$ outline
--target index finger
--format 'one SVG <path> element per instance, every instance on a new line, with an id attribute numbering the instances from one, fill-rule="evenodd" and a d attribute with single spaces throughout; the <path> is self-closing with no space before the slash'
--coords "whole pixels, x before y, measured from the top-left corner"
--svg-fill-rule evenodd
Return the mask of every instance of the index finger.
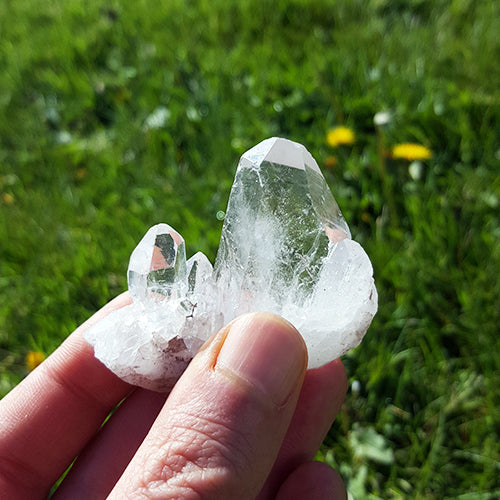
<path id="1" fill-rule="evenodd" d="M 83 339 L 83 332 L 107 314 L 130 303 L 129 295 L 125 293 L 113 300 L 75 331 L 52 355 L 6 396 L 0 403 L 0 489 L 7 497 L 19 499 L 45 497 L 52 484 L 59 478 L 82 448 L 99 428 L 108 413 L 133 389 L 130 385 L 122 381 L 94 357 L 93 348 Z"/>

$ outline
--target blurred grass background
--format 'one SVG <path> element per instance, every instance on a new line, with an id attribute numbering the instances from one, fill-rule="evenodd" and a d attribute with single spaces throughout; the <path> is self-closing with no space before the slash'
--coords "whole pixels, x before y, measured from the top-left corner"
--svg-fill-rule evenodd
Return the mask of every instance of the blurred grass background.
<path id="1" fill-rule="evenodd" d="M 30 350 L 48 354 L 79 324 L 125 288 L 128 256 L 149 226 L 161 221 L 169 223 L 185 236 L 189 256 L 199 249 L 214 260 L 222 224 L 215 214 L 225 208 L 237 161 L 242 152 L 268 136 L 281 135 L 304 144 L 318 161 L 351 228 L 354 238 L 362 243 L 373 262 L 380 299 L 379 313 L 362 345 L 344 357 L 351 385 L 341 416 L 333 426 L 318 457 L 337 467 L 346 481 L 352 498 L 430 498 L 487 499 L 500 497 L 499 281 L 500 269 L 500 127 L 500 3 L 483 0 L 337 0 L 244 0 L 155 1 L 5 0 L 0 4 L 0 391 L 2 396 L 26 375 L 25 359 Z M 432 150 L 432 159 L 411 162 L 391 156 L 392 146 L 412 141 Z M 326 142 L 327 131 L 342 124 L 355 132 L 355 143 L 333 147 Z M 385 112 L 385 125 L 374 126 L 375 114 Z"/>

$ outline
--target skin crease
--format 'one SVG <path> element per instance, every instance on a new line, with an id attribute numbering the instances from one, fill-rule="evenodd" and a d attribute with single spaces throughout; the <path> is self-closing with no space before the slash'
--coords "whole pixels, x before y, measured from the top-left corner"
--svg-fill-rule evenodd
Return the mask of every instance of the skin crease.
<path id="1" fill-rule="evenodd" d="M 110 303 L 74 332 L 51 356 L 0 402 L 0 498 L 32 499 L 46 498 L 49 489 L 78 454 L 78 459 L 53 498 L 129 498 L 242 499 L 347 498 L 342 481 L 330 467 L 312 460 L 341 406 L 346 390 L 345 371 L 339 359 L 306 373 L 307 353 L 303 340 L 293 326 L 277 316 L 261 313 L 241 317 L 213 336 L 197 355 L 169 395 L 132 387 L 119 379 L 94 358 L 92 348 L 82 339 L 83 331 L 111 311 L 131 302 L 127 294 L 123 294 Z M 111 410 L 124 400 L 102 429 L 101 424 Z"/>

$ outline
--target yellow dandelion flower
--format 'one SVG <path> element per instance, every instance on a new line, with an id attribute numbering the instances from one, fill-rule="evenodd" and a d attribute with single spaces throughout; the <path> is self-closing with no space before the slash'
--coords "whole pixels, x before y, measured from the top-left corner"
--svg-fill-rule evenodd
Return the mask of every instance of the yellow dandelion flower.
<path id="1" fill-rule="evenodd" d="M 4 202 L 4 203 L 9 205 L 14 203 L 15 199 L 14 198 L 11 194 L 7 193 L 3 193 L 2 195 L 2 199 Z"/>
<path id="2" fill-rule="evenodd" d="M 340 145 L 350 145 L 354 144 L 355 140 L 355 135 L 353 130 L 347 127 L 343 126 L 339 126 L 329 130 L 326 137 L 326 141 L 330 147 L 336 147 Z"/>
<path id="3" fill-rule="evenodd" d="M 25 361 L 26 367 L 29 371 L 33 370 L 45 360 L 45 354 L 39 351 L 29 351 L 26 356 Z"/>
<path id="4" fill-rule="evenodd" d="M 431 150 L 424 146 L 419 144 L 413 143 L 403 143 L 395 145 L 392 149 L 392 158 L 397 159 L 403 159 L 408 161 L 423 160 L 427 160 L 431 158 L 432 154 Z"/>

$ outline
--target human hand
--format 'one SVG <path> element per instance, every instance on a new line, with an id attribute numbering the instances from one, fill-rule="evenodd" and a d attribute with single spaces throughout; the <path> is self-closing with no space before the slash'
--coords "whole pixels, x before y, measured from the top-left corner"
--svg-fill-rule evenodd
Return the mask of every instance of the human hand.
<path id="1" fill-rule="evenodd" d="M 281 318 L 265 313 L 242 316 L 213 336 L 196 356 L 169 395 L 132 387 L 118 378 L 94 357 L 92 348 L 83 338 L 83 332 L 106 314 L 131 302 L 126 293 L 111 302 L 78 329 L 39 367 L 0 402 L 0 499 L 45 499 L 51 487 L 78 454 L 78 458 L 53 498 L 88 499 L 112 498 L 175 499 L 334 499 L 347 497 L 341 479 L 330 467 L 312 460 L 341 406 L 346 390 L 345 370 L 339 360 L 306 372 L 307 358 L 305 344 L 296 330 Z M 105 425 L 100 426 L 113 408 L 126 397 Z"/>

